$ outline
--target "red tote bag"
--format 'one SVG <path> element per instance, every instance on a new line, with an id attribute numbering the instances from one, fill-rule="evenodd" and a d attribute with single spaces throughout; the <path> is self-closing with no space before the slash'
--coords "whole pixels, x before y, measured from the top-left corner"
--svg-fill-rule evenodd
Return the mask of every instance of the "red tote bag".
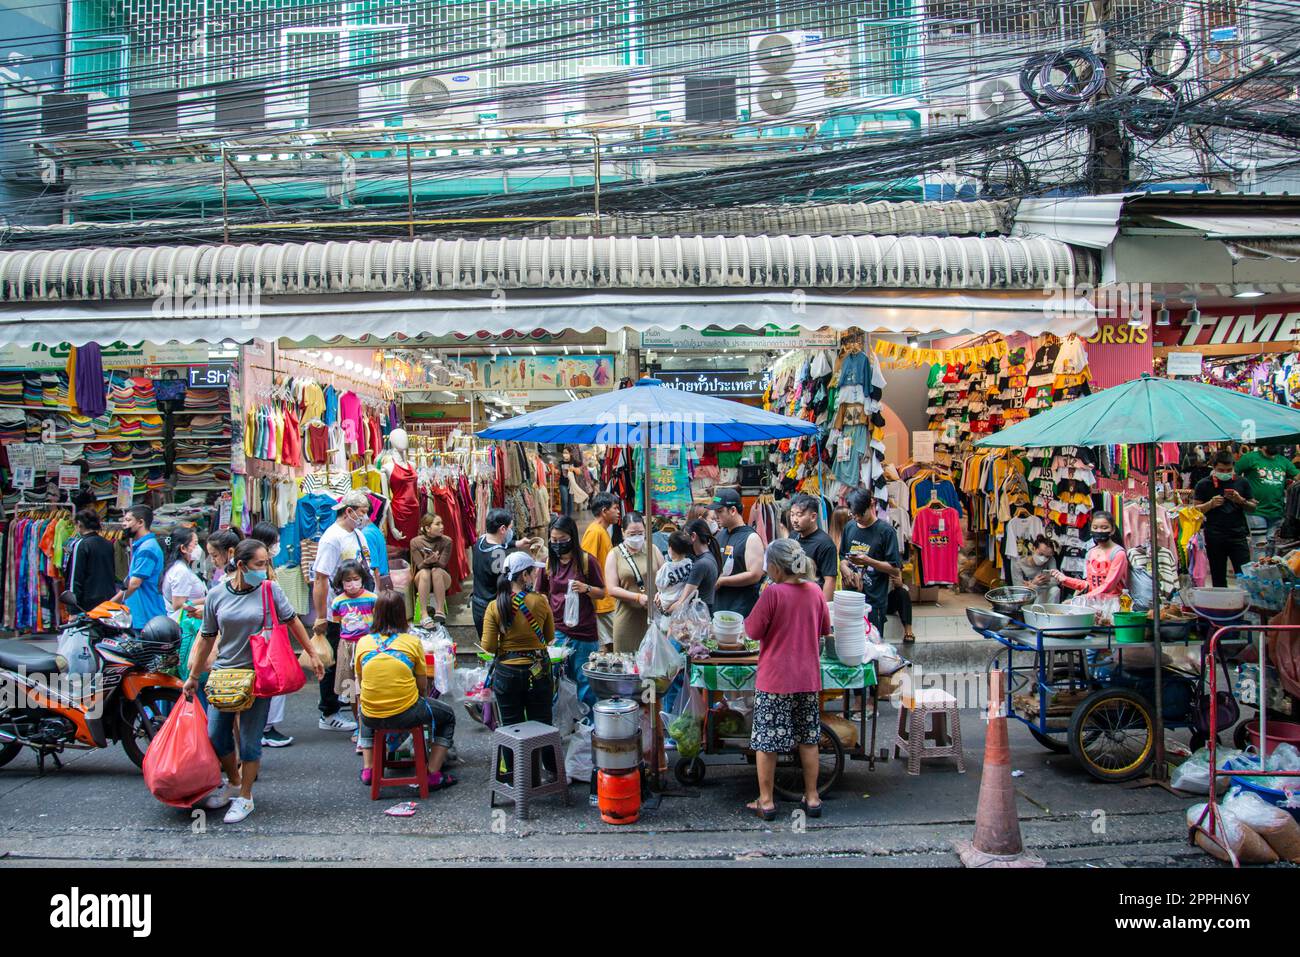
<path id="1" fill-rule="evenodd" d="M 206 713 L 197 698 L 188 699 L 182 695 L 172 708 L 164 724 L 149 744 L 144 757 L 142 770 L 145 782 L 151 793 L 161 802 L 180 808 L 189 808 L 222 784 L 222 774 L 220 764 L 208 737 Z"/>
<path id="2" fill-rule="evenodd" d="M 272 603 L 270 581 L 262 584 L 262 596 L 264 612 L 263 631 L 249 637 L 255 674 L 254 687 L 254 697 L 271 697 L 295 692 L 305 685 L 305 675 L 290 644 L 287 626 L 279 620 Z"/>

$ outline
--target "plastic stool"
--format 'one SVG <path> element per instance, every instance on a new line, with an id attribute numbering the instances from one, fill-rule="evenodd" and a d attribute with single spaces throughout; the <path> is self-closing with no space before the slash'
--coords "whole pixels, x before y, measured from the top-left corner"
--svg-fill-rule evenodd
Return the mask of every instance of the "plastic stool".
<path id="1" fill-rule="evenodd" d="M 373 729 L 371 800 L 379 800 L 381 787 L 418 784 L 421 799 L 427 799 L 429 786 L 423 725 L 407 729 Z M 407 735 L 412 735 L 414 761 L 396 760 L 386 763 L 387 748 L 386 743 L 388 735 Z M 404 768 L 414 766 L 416 777 L 384 777 L 385 766 L 392 768 Z"/>
<path id="2" fill-rule="evenodd" d="M 514 802 L 517 820 L 528 820 L 528 803 L 535 798 L 556 794 L 562 794 L 566 807 L 569 803 L 568 786 L 564 768 L 564 755 L 559 731 L 555 727 L 534 721 L 499 727 L 494 731 L 492 777 L 490 791 L 490 806 L 495 808 L 497 795 Z M 539 781 L 542 774 L 541 755 L 549 747 L 554 757 L 557 777 L 554 782 L 531 784 L 530 776 Z M 496 770 L 503 759 L 503 749 L 509 749 L 512 757 L 513 782 L 498 781 Z M 534 776 L 532 768 L 535 756 L 539 763 Z"/>
<path id="3" fill-rule="evenodd" d="M 899 757 L 902 750 L 906 749 L 908 757 L 908 773 L 914 775 L 920 774 L 920 764 L 923 759 L 946 757 L 956 758 L 959 773 L 966 773 L 962 751 L 959 715 L 956 698 L 941 689 L 931 688 L 915 691 L 912 695 L 899 698 L 899 711 L 894 750 L 895 757 Z M 931 728 L 927 730 L 927 718 L 931 719 Z"/>

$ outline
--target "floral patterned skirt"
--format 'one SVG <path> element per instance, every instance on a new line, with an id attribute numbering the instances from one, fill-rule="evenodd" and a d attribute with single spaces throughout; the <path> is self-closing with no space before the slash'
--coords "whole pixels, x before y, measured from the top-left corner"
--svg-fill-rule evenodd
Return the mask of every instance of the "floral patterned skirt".
<path id="1" fill-rule="evenodd" d="M 773 753 L 789 753 L 799 744 L 818 744 L 820 736 L 820 709 L 818 691 L 781 694 L 760 691 L 755 693 L 751 746 L 752 750 Z"/>

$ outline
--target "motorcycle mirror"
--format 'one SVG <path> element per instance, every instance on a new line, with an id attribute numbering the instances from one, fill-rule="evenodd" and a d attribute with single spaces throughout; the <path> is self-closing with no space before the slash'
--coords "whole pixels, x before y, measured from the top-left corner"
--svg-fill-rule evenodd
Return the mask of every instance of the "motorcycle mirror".
<path id="1" fill-rule="evenodd" d="M 65 590 L 60 596 L 60 602 L 69 610 L 75 613 L 82 613 L 83 609 L 79 605 L 74 594 L 69 590 Z"/>

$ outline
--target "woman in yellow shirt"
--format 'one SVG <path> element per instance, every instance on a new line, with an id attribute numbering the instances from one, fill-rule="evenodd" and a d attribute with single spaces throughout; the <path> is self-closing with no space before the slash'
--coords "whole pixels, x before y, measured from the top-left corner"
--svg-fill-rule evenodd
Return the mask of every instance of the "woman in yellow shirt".
<path id="1" fill-rule="evenodd" d="M 428 697 L 428 674 L 424 649 L 419 639 L 410 634 L 404 599 L 396 590 L 386 589 L 378 593 L 372 615 L 372 633 L 361 637 L 356 644 L 354 667 L 360 690 L 360 716 L 359 741 L 363 762 L 360 781 L 368 787 L 372 778 L 372 748 L 375 729 L 404 729 L 422 725 L 431 728 L 425 735 L 431 743 L 428 759 L 428 783 L 431 791 L 458 783 L 454 776 L 441 770 L 454 737 L 455 715 L 451 707 L 440 700 Z"/>

